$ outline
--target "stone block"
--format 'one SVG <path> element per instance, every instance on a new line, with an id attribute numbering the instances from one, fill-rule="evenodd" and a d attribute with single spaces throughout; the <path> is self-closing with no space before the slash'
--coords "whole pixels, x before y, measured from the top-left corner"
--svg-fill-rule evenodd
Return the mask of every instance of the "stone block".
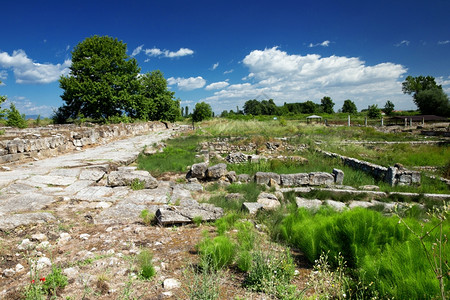
<path id="1" fill-rule="evenodd" d="M 188 172 L 188 177 L 193 178 L 204 179 L 206 175 L 206 172 L 208 168 L 208 164 L 206 163 L 200 163 L 196 164 L 193 164 L 189 173 Z"/>
<path id="2" fill-rule="evenodd" d="M 332 172 L 333 176 L 334 176 L 334 180 L 335 184 L 341 185 L 343 184 L 344 176 L 344 172 L 342 170 L 334 168 Z"/>
<path id="3" fill-rule="evenodd" d="M 294 174 L 282 174 L 280 175 L 281 183 L 282 186 L 297 186 L 308 185 L 309 183 L 309 174 L 305 173 L 298 173 Z"/>
<path id="4" fill-rule="evenodd" d="M 317 199 L 308 199 L 300 197 L 296 197 L 296 201 L 297 207 L 306 209 L 316 211 L 322 206 L 322 201 Z"/>
<path id="5" fill-rule="evenodd" d="M 207 179 L 212 180 L 216 180 L 227 174 L 227 168 L 226 164 L 222 163 L 215 165 L 210 167 L 207 169 L 206 174 Z"/>
<path id="6" fill-rule="evenodd" d="M 312 172 L 310 173 L 309 174 L 309 184 L 312 185 L 332 185 L 334 182 L 334 176 L 329 173 L 323 172 Z"/>
<path id="7" fill-rule="evenodd" d="M 280 175 L 272 172 L 257 172 L 255 175 L 255 182 L 258 184 L 269 184 L 271 178 L 272 179 L 279 185 L 281 183 L 281 179 Z"/>
<path id="8" fill-rule="evenodd" d="M 259 210 L 263 209 L 263 205 L 259 203 L 255 202 L 244 202 L 242 206 L 242 209 L 250 214 L 256 214 Z"/>

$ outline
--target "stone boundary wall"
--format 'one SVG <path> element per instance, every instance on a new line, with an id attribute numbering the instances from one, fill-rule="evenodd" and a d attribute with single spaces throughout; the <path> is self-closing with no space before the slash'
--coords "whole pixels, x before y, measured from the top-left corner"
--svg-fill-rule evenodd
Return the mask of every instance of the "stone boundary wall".
<path id="1" fill-rule="evenodd" d="M 319 150 L 323 155 L 334 158 L 338 158 L 342 160 L 344 164 L 349 166 L 355 169 L 363 171 L 369 174 L 379 180 L 383 180 L 392 186 L 399 185 L 407 185 L 420 184 L 421 178 L 420 172 L 408 170 L 404 168 L 397 164 L 395 166 L 387 168 L 385 167 L 368 162 L 345 156 L 330 152 Z"/>
<path id="2" fill-rule="evenodd" d="M 200 151 L 205 150 L 213 151 L 220 154 L 226 154 L 234 152 L 253 152 L 257 151 L 265 152 L 274 153 L 281 150 L 291 152 L 304 150 L 309 147 L 305 144 L 297 145 L 292 145 L 288 142 L 288 138 L 278 138 L 274 141 L 269 141 L 259 145 L 255 143 L 251 142 L 244 144 L 238 142 L 245 140 L 245 138 L 239 137 L 232 137 L 230 138 L 219 138 L 214 141 L 209 141 L 200 143 Z"/>
<path id="3" fill-rule="evenodd" d="M 158 131 L 167 128 L 167 124 L 160 122 L 147 122 L 145 123 L 139 123 L 104 125 L 94 125 L 91 127 L 72 125 L 51 125 L 46 127 L 22 129 L 10 128 L 3 128 L 5 132 L 0 138 L 0 164 L 22 161 L 30 158 L 35 160 L 60 154 L 75 150 L 81 150 L 85 147 L 103 144 L 115 140 L 142 134 L 152 131 Z"/>

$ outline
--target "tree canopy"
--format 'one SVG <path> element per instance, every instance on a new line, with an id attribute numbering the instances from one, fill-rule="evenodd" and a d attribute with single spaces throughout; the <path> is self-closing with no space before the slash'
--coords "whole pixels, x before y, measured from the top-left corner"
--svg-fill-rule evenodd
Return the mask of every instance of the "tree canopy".
<path id="1" fill-rule="evenodd" d="M 55 112 L 55 119 L 59 122 L 63 122 L 69 118 L 77 118 L 81 116 L 98 120 L 105 120 L 112 117 L 120 117 L 124 114 L 134 119 L 151 120 L 162 120 L 175 121 L 181 114 L 179 101 L 174 99 L 174 93 L 168 90 L 166 80 L 159 70 L 140 75 L 140 69 L 135 59 L 128 57 L 126 44 L 112 37 L 95 35 L 86 39 L 77 45 L 72 52 L 72 63 L 69 74 L 60 78 L 60 86 L 63 90 L 61 97 L 65 104 Z"/>
<path id="2" fill-rule="evenodd" d="M 321 107 L 324 113 L 333 114 L 334 112 L 333 108 L 335 104 L 330 97 L 326 96 L 321 99 Z"/>
<path id="3" fill-rule="evenodd" d="M 367 113 L 368 118 L 374 119 L 381 118 L 382 114 L 381 113 L 381 109 L 378 108 L 378 105 L 374 104 L 374 105 L 369 106 Z"/>
<path id="4" fill-rule="evenodd" d="M 450 102 L 448 96 L 443 92 L 442 86 L 437 84 L 434 77 L 430 76 L 420 76 L 416 77 L 408 76 L 402 84 L 402 91 L 406 94 L 413 94 L 413 100 L 422 114 L 434 114 L 444 116 L 450 116 Z"/>
<path id="5" fill-rule="evenodd" d="M 384 113 L 387 115 L 391 115 L 394 109 L 395 105 L 389 100 L 385 103 L 385 105 L 383 109 Z"/>
<path id="6" fill-rule="evenodd" d="M 342 109 L 341 109 L 343 113 L 346 113 L 353 114 L 357 113 L 357 108 L 354 102 L 349 99 L 346 99 L 343 104 Z"/>
<path id="7" fill-rule="evenodd" d="M 6 125 L 8 126 L 20 128 L 27 128 L 28 126 L 27 122 L 25 118 L 25 115 L 21 115 L 19 111 L 18 111 L 13 103 L 11 103 L 10 108 L 7 112 L 7 120 Z"/>
<path id="8" fill-rule="evenodd" d="M 193 122 L 199 122 L 212 117 L 212 110 L 210 105 L 204 102 L 201 102 L 196 104 L 194 110 L 192 114 L 192 118 Z"/>

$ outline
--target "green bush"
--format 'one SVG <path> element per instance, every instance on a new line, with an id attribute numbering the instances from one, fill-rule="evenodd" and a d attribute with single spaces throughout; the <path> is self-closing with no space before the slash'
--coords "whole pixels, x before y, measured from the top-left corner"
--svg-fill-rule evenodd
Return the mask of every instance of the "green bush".
<path id="1" fill-rule="evenodd" d="M 27 128 L 28 126 L 27 122 L 25 118 L 25 115 L 21 115 L 19 111 L 18 111 L 13 103 L 11 103 L 10 108 L 7 112 L 7 120 L 6 125 L 8 126 L 20 128 Z"/>
<path id="2" fill-rule="evenodd" d="M 152 262 L 153 254 L 148 250 L 142 250 L 139 254 L 137 258 L 137 260 L 139 267 L 139 276 L 144 279 L 147 280 L 151 278 L 156 274 L 156 270 L 155 269 Z"/>
<path id="3" fill-rule="evenodd" d="M 228 213 L 223 217 L 219 219 L 217 219 L 214 223 L 217 229 L 217 231 L 219 235 L 223 235 L 226 231 L 229 231 L 240 217 L 239 214 L 235 213 Z"/>
<path id="4" fill-rule="evenodd" d="M 56 294 L 56 293 L 58 289 L 62 289 L 68 284 L 68 280 L 66 276 L 62 273 L 62 268 L 53 266 L 52 268 L 52 272 L 46 277 L 43 286 L 43 290 L 48 294 L 52 294 L 50 293 Z"/>
<path id="5" fill-rule="evenodd" d="M 234 256 L 235 246 L 232 242 L 228 237 L 221 235 L 223 236 L 218 236 L 213 239 L 207 236 L 200 242 L 197 246 L 201 259 L 200 265 L 204 268 L 208 267 L 217 270 L 229 265 L 233 262 Z"/>
<path id="6" fill-rule="evenodd" d="M 284 294 L 295 291 L 295 288 L 291 289 L 290 287 L 290 283 L 294 275 L 295 269 L 295 265 L 288 249 L 282 252 L 270 250 L 264 251 L 258 250 L 253 252 L 252 263 L 244 283 L 244 286 L 254 291 L 266 293 L 284 299 Z"/>

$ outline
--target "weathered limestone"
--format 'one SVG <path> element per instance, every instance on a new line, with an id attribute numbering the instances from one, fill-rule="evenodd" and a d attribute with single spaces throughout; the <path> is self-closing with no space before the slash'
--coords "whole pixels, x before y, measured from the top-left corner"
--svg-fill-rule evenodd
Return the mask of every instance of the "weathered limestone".
<path id="1" fill-rule="evenodd" d="M 280 175 L 281 179 L 281 185 L 286 186 L 297 186 L 308 185 L 309 183 L 309 174 L 307 173 L 297 173 L 295 174 L 282 174 Z"/>
<path id="2" fill-rule="evenodd" d="M 156 179 L 147 171 L 129 171 L 126 170 L 122 171 L 115 171 L 111 172 L 108 176 L 108 185 L 112 187 L 119 186 L 130 186 L 133 182 L 138 181 L 143 183 L 146 189 L 152 189 L 157 187 L 158 183 Z"/>
<path id="3" fill-rule="evenodd" d="M 313 172 L 309 173 L 309 185 L 332 185 L 334 182 L 334 176 L 329 173 L 321 172 Z"/>
<path id="4" fill-rule="evenodd" d="M 281 182 L 280 175 L 276 173 L 270 172 L 257 172 L 255 175 L 255 182 L 258 184 L 269 184 L 270 179 L 272 179 L 278 184 L 282 183 Z"/>
<path id="5" fill-rule="evenodd" d="M 227 174 L 227 168 L 226 164 L 222 163 L 215 165 L 207 168 L 206 173 L 206 178 L 209 180 L 216 180 Z"/>
<path id="6" fill-rule="evenodd" d="M 341 185 L 343 184 L 344 176 L 344 172 L 342 170 L 334 168 L 332 172 L 333 176 L 334 176 L 334 180 L 335 184 Z"/>
<path id="7" fill-rule="evenodd" d="M 273 210 L 281 206 L 281 204 L 277 197 L 274 195 L 269 193 L 261 192 L 258 197 L 257 202 L 258 203 L 262 205 L 263 209 L 268 210 Z"/>
<path id="8" fill-rule="evenodd" d="M 408 170 L 397 164 L 388 168 L 374 164 L 364 161 L 330 152 L 322 151 L 324 155 L 335 158 L 340 158 L 344 164 L 356 169 L 361 170 L 369 174 L 377 179 L 382 180 L 386 182 L 392 186 L 399 185 L 409 185 L 420 184 L 421 179 L 420 172 Z"/>
<path id="9" fill-rule="evenodd" d="M 74 125 L 55 125 L 39 128 L 31 128 L 19 130 L 7 127 L 2 137 L 11 139 L 3 140 L 0 144 L 0 164 L 20 161 L 29 158 L 39 159 L 52 156 L 58 155 L 67 151 L 80 150 L 87 146 L 103 144 L 113 140 L 142 134 L 148 132 L 167 128 L 162 122 L 148 122 L 146 123 L 103 125 L 101 126 L 92 124 L 92 127 L 82 127 Z"/>
<path id="10" fill-rule="evenodd" d="M 208 168 L 208 164 L 206 163 L 199 163 L 197 164 L 193 164 L 191 167 L 190 172 L 188 172 L 187 177 L 190 178 L 204 179 L 206 176 L 206 172 Z"/>
<path id="11" fill-rule="evenodd" d="M 156 211 L 155 217 L 158 223 L 161 225 L 185 224 L 192 223 L 194 218 L 201 218 L 202 221 L 212 221 L 217 219 L 223 216 L 223 209 L 214 206 L 211 204 L 203 203 L 188 207 L 184 206 L 168 206 L 160 208 Z"/>
<path id="12" fill-rule="evenodd" d="M 242 209 L 252 215 L 256 214 L 259 210 L 263 209 L 263 205 L 259 203 L 255 202 L 244 202 L 242 206 Z"/>
<path id="13" fill-rule="evenodd" d="M 321 200 L 313 199 L 308 199 L 300 197 L 296 197 L 296 201 L 297 207 L 302 208 L 304 208 L 316 211 L 321 207 L 322 203 L 322 201 Z"/>

